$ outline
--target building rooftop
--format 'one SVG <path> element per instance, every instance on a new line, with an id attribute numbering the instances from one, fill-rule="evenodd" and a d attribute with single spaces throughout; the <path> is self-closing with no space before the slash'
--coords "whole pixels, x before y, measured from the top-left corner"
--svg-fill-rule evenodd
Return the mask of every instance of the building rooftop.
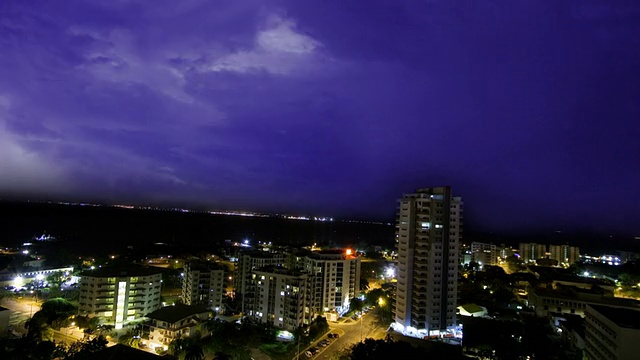
<path id="1" fill-rule="evenodd" d="M 145 316 L 151 319 L 169 322 L 170 323 L 174 323 L 185 318 L 199 314 L 206 313 L 210 312 L 204 306 L 186 305 L 177 305 L 173 306 L 167 306 L 153 312 Z"/>
<path id="2" fill-rule="evenodd" d="M 284 254 L 277 252 L 269 252 L 257 250 L 245 250 L 240 253 L 240 256 L 250 256 L 256 258 L 269 258 L 280 257 L 284 257 Z"/>
<path id="3" fill-rule="evenodd" d="M 620 308 L 598 305 L 588 305 L 593 309 L 620 327 L 640 330 L 640 311 L 630 309 Z"/>
<path id="4" fill-rule="evenodd" d="M 306 274 L 302 271 L 297 269 L 288 269 L 283 267 L 271 266 L 267 266 L 254 270 L 256 272 L 271 273 L 283 275 L 294 276 L 301 276 Z"/>
<path id="5" fill-rule="evenodd" d="M 471 304 L 460 305 L 463 309 L 470 313 L 476 313 L 486 311 L 486 309 L 476 304 L 471 303 Z"/>
<path id="6" fill-rule="evenodd" d="M 640 309 L 640 301 L 633 299 L 601 295 L 600 292 L 595 292 L 588 289 L 582 289 L 574 287 L 562 287 L 562 290 L 558 290 L 539 288 L 530 290 L 529 293 L 538 296 L 550 298 L 578 301 L 589 303 L 598 303 L 604 305 L 608 305 L 630 307 L 636 307 Z"/>
<path id="7" fill-rule="evenodd" d="M 345 260 L 357 258 L 352 254 L 347 255 L 347 249 L 328 249 L 326 250 L 321 250 L 308 255 L 309 258 L 316 259 L 330 260 L 343 259 Z"/>
<path id="8" fill-rule="evenodd" d="M 218 270 L 225 270 L 226 268 L 225 266 L 219 263 L 207 261 L 198 260 L 196 261 L 190 261 L 186 264 L 193 270 L 201 271 Z"/>
<path id="9" fill-rule="evenodd" d="M 147 276 L 159 274 L 162 274 L 162 269 L 155 267 L 145 267 L 141 266 L 127 265 L 128 266 L 106 267 L 98 268 L 94 270 L 88 270 L 81 273 L 80 276 L 97 277 L 118 277 L 141 276 Z"/>

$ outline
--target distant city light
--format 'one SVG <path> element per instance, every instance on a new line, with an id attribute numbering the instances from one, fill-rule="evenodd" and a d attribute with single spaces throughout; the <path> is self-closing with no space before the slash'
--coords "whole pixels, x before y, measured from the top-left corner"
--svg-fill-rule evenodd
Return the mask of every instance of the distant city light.
<path id="1" fill-rule="evenodd" d="M 346 249 L 346 250 L 345 252 L 347 256 L 352 255 L 352 249 Z"/>

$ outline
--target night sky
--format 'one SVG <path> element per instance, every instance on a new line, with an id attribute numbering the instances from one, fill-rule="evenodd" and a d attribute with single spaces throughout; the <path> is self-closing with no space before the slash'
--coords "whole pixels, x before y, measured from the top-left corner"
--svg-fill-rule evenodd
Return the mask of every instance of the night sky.
<path id="1" fill-rule="evenodd" d="M 26 199 L 97 200 L 114 203 L 165 204 L 391 220 L 400 194 L 422 187 L 448 185 L 465 200 L 466 223 L 491 231 L 515 231 L 521 229 L 597 230 L 640 235 L 640 2 L 609 0 L 364 1 L 324 0 L 258 1 L 153 0 L 38 1 L 0 0 L 0 194 Z"/>

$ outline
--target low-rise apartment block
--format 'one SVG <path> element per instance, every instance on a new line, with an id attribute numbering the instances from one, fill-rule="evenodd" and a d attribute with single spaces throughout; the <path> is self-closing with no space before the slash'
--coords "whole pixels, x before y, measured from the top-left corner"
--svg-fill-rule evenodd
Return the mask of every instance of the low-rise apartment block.
<path id="1" fill-rule="evenodd" d="M 116 329 L 121 329 L 126 323 L 137 319 L 160 308 L 160 296 L 162 276 L 160 269 L 141 267 L 111 268 L 106 267 L 83 272 L 80 277 L 79 314 L 98 317 L 105 323 L 114 325 Z"/>
<path id="2" fill-rule="evenodd" d="M 575 287 L 564 287 L 556 290 L 540 288 L 530 289 L 528 295 L 528 300 L 529 306 L 533 308 L 537 316 L 542 317 L 547 317 L 551 312 L 562 313 L 575 314 L 583 316 L 588 306 L 593 305 L 602 305 L 620 308 L 635 309 L 640 309 L 640 301 L 624 298 L 619 298 L 611 296 L 604 290 L 600 291 Z"/>
<path id="3" fill-rule="evenodd" d="M 145 316 L 151 320 L 149 324 L 150 331 L 149 338 L 150 344 L 152 348 L 161 347 L 165 350 L 172 341 L 179 338 L 191 337 L 197 334 L 202 328 L 202 324 L 210 318 L 210 311 L 203 306 L 178 305 L 161 308 Z"/>

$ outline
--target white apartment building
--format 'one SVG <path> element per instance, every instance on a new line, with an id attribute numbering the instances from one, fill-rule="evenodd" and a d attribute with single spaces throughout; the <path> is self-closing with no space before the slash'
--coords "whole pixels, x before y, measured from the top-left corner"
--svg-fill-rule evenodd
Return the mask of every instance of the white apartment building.
<path id="1" fill-rule="evenodd" d="M 360 287 L 360 275 L 361 263 L 360 258 L 353 255 L 347 250 L 338 249 L 319 251 L 305 257 L 303 270 L 310 275 L 311 297 L 311 307 L 313 312 L 317 315 L 323 315 L 326 313 L 336 313 L 341 315 L 347 312 L 349 308 L 350 300 L 359 295 Z"/>
<path id="2" fill-rule="evenodd" d="M 588 360 L 632 360 L 637 359 L 640 351 L 640 310 L 624 309 L 598 305 L 589 305 L 585 311 L 585 355 Z"/>
<path id="3" fill-rule="evenodd" d="M 471 245 L 472 260 L 482 266 L 488 265 L 493 266 L 498 265 L 498 247 L 494 244 L 476 242 L 472 242 Z"/>
<path id="4" fill-rule="evenodd" d="M 580 260 L 580 255 L 579 248 L 577 247 L 566 245 L 549 245 L 549 258 L 553 260 L 557 260 L 558 264 L 568 266 Z"/>
<path id="5" fill-rule="evenodd" d="M 166 350 L 171 342 L 179 338 L 185 338 L 192 337 L 199 333 L 206 333 L 203 328 L 203 324 L 210 318 L 210 311 L 201 306 L 179 305 L 164 307 L 151 313 L 146 316 L 150 320 L 149 325 L 149 344 L 151 348 L 156 348 L 160 347 Z"/>
<path id="6" fill-rule="evenodd" d="M 292 331 L 303 325 L 309 324 L 313 319 L 313 313 L 309 305 L 310 300 L 309 295 L 310 290 L 308 274 L 295 270 L 289 270 L 272 266 L 254 271 L 252 276 L 255 287 L 255 301 L 251 316 L 259 322 L 271 324 L 278 328 Z"/>
<path id="7" fill-rule="evenodd" d="M 182 290 L 181 297 L 184 304 L 189 305 L 203 305 L 210 309 L 217 311 L 221 310 L 223 294 L 225 294 L 225 271 L 224 267 L 218 264 L 206 262 L 189 262 L 184 264 L 182 283 Z"/>
<path id="8" fill-rule="evenodd" d="M 405 194 L 399 201 L 396 234 L 398 261 L 397 290 L 396 297 L 394 330 L 413 337 L 438 336 L 453 330 L 456 325 L 458 266 L 459 245 L 462 234 L 462 198 L 453 197 L 449 187 L 422 188 L 411 194 Z"/>
<path id="9" fill-rule="evenodd" d="M 255 292 L 252 276 L 254 270 L 271 266 L 282 267 L 285 262 L 285 254 L 277 252 L 251 251 L 247 251 L 239 255 L 234 274 L 234 280 L 235 295 L 241 300 L 241 310 L 243 314 L 250 314 L 252 305 L 254 304 L 253 296 Z"/>
<path id="10" fill-rule="evenodd" d="M 519 252 L 520 258 L 524 263 L 532 262 L 534 263 L 538 260 L 547 257 L 547 247 L 545 244 L 531 243 L 519 243 Z"/>
<path id="11" fill-rule="evenodd" d="M 161 270 L 155 268 L 137 267 L 131 267 L 113 268 L 100 268 L 83 272 L 80 277 L 79 314 L 100 317 L 105 323 L 114 325 L 116 329 L 121 329 L 127 322 L 135 320 L 160 308 L 160 295 L 162 278 Z"/>

